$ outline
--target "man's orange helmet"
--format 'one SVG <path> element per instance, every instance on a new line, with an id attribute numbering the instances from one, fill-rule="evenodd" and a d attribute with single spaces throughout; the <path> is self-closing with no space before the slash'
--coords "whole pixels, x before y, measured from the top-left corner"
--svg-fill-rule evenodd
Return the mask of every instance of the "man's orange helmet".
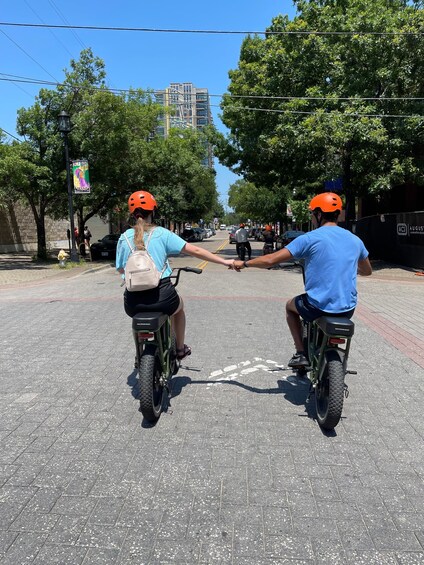
<path id="1" fill-rule="evenodd" d="M 323 212 L 327 212 L 342 211 L 342 200 L 337 194 L 329 192 L 319 194 L 313 198 L 310 202 L 309 206 L 309 210 L 313 211 L 319 208 Z"/>
<path id="2" fill-rule="evenodd" d="M 238 227 L 243 228 L 245 227 L 245 224 L 244 223 L 240 223 L 240 226 Z"/>
<path id="3" fill-rule="evenodd" d="M 272 229 L 271 225 L 266 225 L 265 227 L 265 231 L 272 231 Z"/>
<path id="4" fill-rule="evenodd" d="M 135 209 L 141 208 L 142 210 L 151 211 L 155 210 L 157 207 L 157 203 L 155 199 L 149 192 L 145 191 L 137 191 L 132 193 L 128 200 L 128 205 L 130 213 L 134 213 Z"/>

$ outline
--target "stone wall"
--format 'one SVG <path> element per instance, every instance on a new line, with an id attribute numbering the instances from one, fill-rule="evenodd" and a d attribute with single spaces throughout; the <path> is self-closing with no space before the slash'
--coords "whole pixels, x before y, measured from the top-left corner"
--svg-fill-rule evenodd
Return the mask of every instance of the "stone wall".
<path id="1" fill-rule="evenodd" d="M 0 253 L 5 253 L 37 250 L 37 234 L 35 221 L 31 209 L 19 203 L 17 203 L 0 209 Z M 45 222 L 47 246 L 49 248 L 63 247 L 68 245 L 67 236 L 67 230 L 69 226 L 69 220 L 61 220 L 57 221 L 47 217 Z"/>

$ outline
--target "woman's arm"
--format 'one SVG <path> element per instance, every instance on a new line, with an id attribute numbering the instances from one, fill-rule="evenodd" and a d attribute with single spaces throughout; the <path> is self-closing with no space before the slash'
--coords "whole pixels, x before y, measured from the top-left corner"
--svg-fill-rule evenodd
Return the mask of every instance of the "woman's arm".
<path id="1" fill-rule="evenodd" d="M 230 259 L 225 259 L 204 249 L 189 243 L 186 243 L 182 250 L 182 252 L 189 254 L 191 256 L 201 259 L 230 267 L 234 264 L 234 260 Z"/>

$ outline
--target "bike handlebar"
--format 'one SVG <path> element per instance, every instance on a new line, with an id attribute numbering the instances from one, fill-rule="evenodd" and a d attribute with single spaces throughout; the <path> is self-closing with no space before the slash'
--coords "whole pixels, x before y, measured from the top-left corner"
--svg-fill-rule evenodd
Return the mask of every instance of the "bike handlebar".
<path id="1" fill-rule="evenodd" d="M 175 286 L 177 286 L 179 282 L 179 279 L 181 271 L 190 272 L 197 274 L 201 274 L 202 273 L 202 269 L 190 267 L 177 267 L 179 268 L 174 268 L 173 271 L 178 271 L 176 275 L 171 275 L 170 278 L 175 279 L 174 287 Z"/>
<path id="2" fill-rule="evenodd" d="M 202 269 L 191 267 L 184 267 L 182 268 L 178 268 L 178 270 L 183 270 L 186 272 L 191 272 L 196 274 L 200 274 L 204 271 Z"/>

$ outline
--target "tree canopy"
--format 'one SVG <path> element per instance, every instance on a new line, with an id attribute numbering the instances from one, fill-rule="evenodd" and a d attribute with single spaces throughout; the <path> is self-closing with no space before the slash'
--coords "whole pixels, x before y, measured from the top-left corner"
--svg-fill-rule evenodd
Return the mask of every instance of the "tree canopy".
<path id="1" fill-rule="evenodd" d="M 348 217 L 354 217 L 353 197 L 380 193 L 406 182 L 423 183 L 424 118 L 422 100 L 416 100 L 424 97 L 424 38 L 423 34 L 424 16 L 418 2 L 412 3 L 400 0 L 296 0 L 298 15 L 291 21 L 282 15 L 274 18 L 265 37 L 249 36 L 243 42 L 237 69 L 230 71 L 229 93 L 222 101 L 223 121 L 230 131 L 228 137 L 216 135 L 215 140 L 217 154 L 223 164 L 231 167 L 248 181 L 279 194 L 296 189 L 296 199 L 323 190 L 325 180 L 342 178 L 343 190 L 348 202 Z"/>
<path id="2" fill-rule="evenodd" d="M 88 49 L 81 52 L 79 61 L 71 60 L 70 69 L 65 71 L 65 81 L 54 89 L 41 89 L 32 106 L 18 110 L 17 131 L 25 141 L 8 145 L 0 142 L 0 201 L 24 200 L 32 209 L 37 227 L 38 246 L 37 255 L 43 259 L 46 255 L 45 217 L 64 218 L 68 215 L 64 142 L 58 130 L 58 115 L 64 108 L 71 116 L 72 129 L 68 136 L 69 154 L 72 160 L 87 159 L 89 164 L 91 189 L 90 194 L 74 195 L 73 202 L 80 232 L 87 221 L 96 214 L 104 216 L 123 203 L 133 190 L 144 188 L 157 195 L 165 218 L 180 220 L 198 218 L 214 208 L 217 202 L 217 194 L 214 172 L 201 164 L 205 156 L 204 137 L 196 131 L 174 133 L 166 139 L 154 135 L 158 120 L 164 109 L 153 102 L 152 97 L 139 89 L 119 94 L 110 92 L 105 85 L 105 63 Z"/>

